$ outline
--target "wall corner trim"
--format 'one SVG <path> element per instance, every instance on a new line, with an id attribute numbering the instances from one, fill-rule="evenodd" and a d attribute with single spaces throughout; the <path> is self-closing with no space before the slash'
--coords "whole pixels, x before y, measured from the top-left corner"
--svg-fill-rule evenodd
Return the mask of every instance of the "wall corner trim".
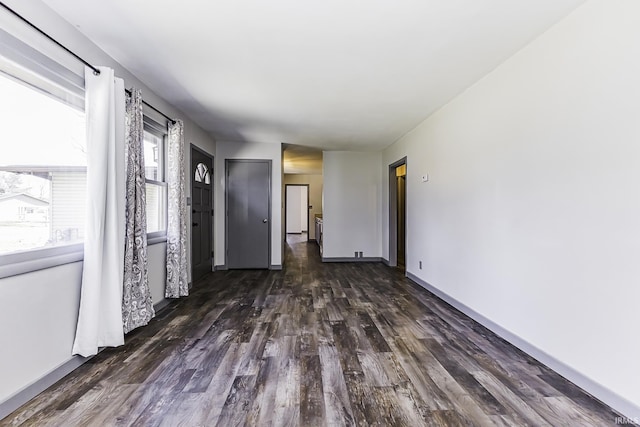
<path id="1" fill-rule="evenodd" d="M 552 356 L 515 334 L 482 315 L 466 305 L 411 273 L 406 272 L 407 278 L 424 288 L 455 308 L 490 330 L 516 347 L 539 361 L 606 404 L 618 411 L 622 414 L 633 419 L 640 414 L 640 406 L 626 399 Z"/>

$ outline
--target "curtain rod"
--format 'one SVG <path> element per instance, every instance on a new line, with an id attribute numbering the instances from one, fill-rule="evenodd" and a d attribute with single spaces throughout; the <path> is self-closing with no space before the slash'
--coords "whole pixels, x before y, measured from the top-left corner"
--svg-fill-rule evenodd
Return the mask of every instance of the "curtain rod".
<path id="1" fill-rule="evenodd" d="M 161 115 L 167 120 L 173 124 L 177 121 L 173 119 L 152 105 L 147 102 L 143 100 L 142 99 L 143 104 L 152 109 Z M 125 88 L 125 91 L 130 97 L 132 94 L 131 90 Z"/>
<path id="2" fill-rule="evenodd" d="M 41 34 L 68 53 L 81 63 L 93 70 L 95 75 L 100 75 L 100 70 L 62 44 L 31 22 L 1 1 L 0 0 L 0 5 L 5 9 Z M 162 116 L 173 124 L 177 123 L 176 121 L 152 105 L 143 100 L 143 104 L 147 106 L 162 115 Z M 127 94 L 131 95 L 131 91 L 126 90 Z"/>

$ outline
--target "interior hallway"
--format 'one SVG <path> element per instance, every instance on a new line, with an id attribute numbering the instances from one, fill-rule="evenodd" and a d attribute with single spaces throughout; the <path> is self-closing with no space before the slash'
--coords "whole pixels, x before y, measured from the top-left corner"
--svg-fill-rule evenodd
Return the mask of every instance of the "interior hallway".
<path id="1" fill-rule="evenodd" d="M 381 264 L 353 263 L 321 264 L 316 244 L 291 235 L 286 246 L 286 262 L 284 271 L 229 271 L 213 273 L 196 285 L 190 297 L 172 302 L 150 325 L 128 334 L 126 346 L 104 351 L 7 418 L 0 425 L 144 425 L 226 426 L 231 425 L 405 425 L 409 426 L 500 425 L 587 425 L 591 426 L 614 425 L 617 413 L 405 278 L 402 274 Z"/>

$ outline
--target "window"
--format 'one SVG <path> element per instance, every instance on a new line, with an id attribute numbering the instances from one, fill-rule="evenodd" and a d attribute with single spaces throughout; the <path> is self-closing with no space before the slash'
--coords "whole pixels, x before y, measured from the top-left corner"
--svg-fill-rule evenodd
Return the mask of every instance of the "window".
<path id="1" fill-rule="evenodd" d="M 206 184 L 210 184 L 210 172 L 207 166 L 203 163 L 198 163 L 195 170 L 195 174 L 194 178 L 196 182 L 203 182 Z"/>
<path id="2" fill-rule="evenodd" d="M 145 116 L 144 145 L 144 154 L 146 186 L 147 228 L 147 233 L 153 236 L 162 236 L 166 231 L 166 195 L 167 187 L 165 181 L 165 145 L 166 135 L 163 127 Z"/>
<path id="3" fill-rule="evenodd" d="M 85 202 L 89 196 L 86 192 L 86 136 L 84 108 L 84 76 L 63 66 L 0 28 L 0 111 L 3 125 L 0 140 L 0 278 L 81 260 L 83 256 L 82 245 L 84 238 Z M 146 170 L 148 237 L 151 244 L 164 240 L 166 232 L 166 185 L 164 176 L 166 127 L 144 116 L 144 151 Z"/>
<path id="4" fill-rule="evenodd" d="M 60 246 L 81 242 L 84 236 L 86 169 L 85 119 L 83 110 L 68 102 L 70 97 L 60 98 L 47 89 L 54 85 L 49 80 L 30 74 L 28 79 L 7 74 L 10 63 L 0 56 L 0 111 L 3 124 L 0 147 L 0 255 L 40 248 Z"/>

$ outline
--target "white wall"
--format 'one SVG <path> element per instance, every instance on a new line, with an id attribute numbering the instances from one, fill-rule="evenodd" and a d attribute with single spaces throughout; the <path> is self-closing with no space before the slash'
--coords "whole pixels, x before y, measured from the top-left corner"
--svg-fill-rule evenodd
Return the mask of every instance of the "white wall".
<path id="1" fill-rule="evenodd" d="M 283 214 L 282 185 L 282 152 L 281 143 L 261 143 L 239 142 L 218 141 L 215 158 L 215 186 L 214 190 L 215 208 L 214 220 L 215 224 L 215 248 L 214 253 L 216 266 L 225 265 L 225 175 L 225 159 L 263 159 L 272 161 L 271 228 L 271 265 L 276 266 L 282 265 L 282 242 L 283 238 L 282 231 Z"/>
<path id="2" fill-rule="evenodd" d="M 301 211 L 302 193 L 301 189 L 304 188 L 297 186 L 286 186 L 286 233 L 301 233 L 302 231 Z"/>
<path id="3" fill-rule="evenodd" d="M 82 272 L 82 263 L 73 263 L 28 274 L 0 279 L 0 300 L 4 303 L 0 315 L 0 341 L 3 345 L 0 354 L 0 402 L 64 362 L 71 358 L 71 350 L 74 338 L 80 295 L 80 283 Z"/>
<path id="4" fill-rule="evenodd" d="M 629 0 L 600 0 L 587 2 L 385 151 L 381 167 L 385 182 L 389 164 L 407 155 L 407 271 L 467 306 L 564 365 L 578 372 L 571 379 L 590 387 L 593 394 L 633 416 L 640 415 L 639 363 L 640 335 L 637 307 L 640 297 L 640 42 L 640 2 Z M 384 181 L 383 232 L 383 257 L 388 258 L 388 187 Z M 420 175 L 429 173 L 430 181 L 422 184 Z"/>
<path id="5" fill-rule="evenodd" d="M 148 274 L 151 294 L 154 305 L 163 302 L 165 293 L 166 273 L 166 242 L 160 243 L 148 246 Z"/>
<path id="6" fill-rule="evenodd" d="M 380 152 L 360 152 L 326 151 L 323 154 L 323 179 L 324 183 L 323 210 L 323 258 L 354 258 L 354 251 L 363 251 L 363 257 L 381 257 L 381 191 L 382 181 L 380 166 L 382 160 Z"/>
<path id="7" fill-rule="evenodd" d="M 82 263 L 75 263 L 0 280 L 0 298 L 3 302 L 12 301 L 0 310 L 0 341 L 2 345 L 0 357 L 0 404 L 26 386 L 35 382 L 54 369 L 72 359 L 71 351 L 77 316 Z M 208 152 L 213 153 L 216 145 L 211 137 L 172 106 L 157 96 L 135 77 L 42 3 L 37 0 L 26 2 L 12 0 L 5 3 L 94 65 L 105 65 L 114 68 L 117 76 L 124 78 L 126 87 L 134 86 L 142 89 L 144 99 L 170 116 L 185 121 L 185 148 L 187 171 L 190 163 L 189 144 L 193 143 Z M 64 65 L 74 72 L 81 75 L 85 67 L 63 51 L 4 11 L 0 9 L 0 26 Z M 149 248 L 150 285 L 154 303 L 162 302 L 164 290 L 164 273 L 166 244 L 162 243 Z M 146 113 L 160 121 L 158 115 L 146 109 Z"/>
<path id="8" fill-rule="evenodd" d="M 284 177 L 284 184 L 306 184 L 309 186 L 308 195 L 308 205 L 312 206 L 312 208 L 308 209 L 309 221 L 309 239 L 315 239 L 315 216 L 323 214 L 322 213 L 323 176 L 319 174 L 286 174 Z"/>

